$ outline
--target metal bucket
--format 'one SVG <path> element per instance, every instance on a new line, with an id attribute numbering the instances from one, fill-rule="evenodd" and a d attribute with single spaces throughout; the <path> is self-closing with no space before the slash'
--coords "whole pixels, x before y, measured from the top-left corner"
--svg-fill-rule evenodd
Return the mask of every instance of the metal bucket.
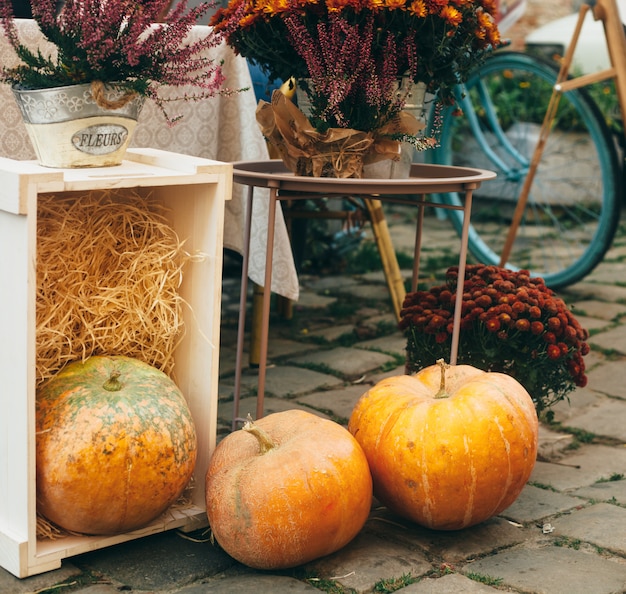
<path id="1" fill-rule="evenodd" d="M 92 83 L 46 89 L 27 90 L 14 87 L 13 91 L 39 162 L 42 166 L 60 168 L 118 166 L 123 160 L 145 98 L 135 94 L 131 96 L 124 90 L 111 85 L 100 88 L 103 99 L 97 102 L 94 96 Z M 102 107 L 103 101 L 114 108 Z"/>

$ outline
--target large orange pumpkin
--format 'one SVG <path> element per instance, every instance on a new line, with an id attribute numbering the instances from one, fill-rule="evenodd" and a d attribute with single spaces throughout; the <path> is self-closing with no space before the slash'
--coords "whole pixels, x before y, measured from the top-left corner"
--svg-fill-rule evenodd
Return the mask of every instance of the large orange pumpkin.
<path id="1" fill-rule="evenodd" d="M 372 498 L 372 482 L 366 458 L 357 442 L 347 430 L 339 424 L 300 410 L 291 410 L 269 415 L 229 435 L 218 445 L 211 459 L 206 477 L 206 493 L 207 513 L 213 535 L 223 549 L 241 563 L 257 569 L 277 569 L 293 567 L 337 551 L 353 539 L 363 526 L 369 514 Z"/>
<path id="2" fill-rule="evenodd" d="M 481 522 L 499 513 L 513 503 L 527 482 L 536 461 L 538 422 L 533 401 L 523 387 L 507 374 L 485 372 L 466 365 L 449 367 L 440 362 L 412 376 L 397 376 L 382 380 L 361 397 L 351 415 L 349 429 L 361 445 L 368 459 L 374 482 L 374 493 L 378 499 L 396 513 L 428 528 L 446 530 L 461 529 Z"/>
<path id="3" fill-rule="evenodd" d="M 37 508 L 44 516 L 64 529 L 87 534 L 114 534 L 139 528 L 158 516 L 179 497 L 190 479 L 195 465 L 197 450 L 195 428 L 186 401 L 173 381 L 159 370 L 138 360 L 119 356 L 104 357 L 94 356 L 83 362 L 71 363 L 42 386 L 38 392 L 36 409 L 37 425 Z"/>

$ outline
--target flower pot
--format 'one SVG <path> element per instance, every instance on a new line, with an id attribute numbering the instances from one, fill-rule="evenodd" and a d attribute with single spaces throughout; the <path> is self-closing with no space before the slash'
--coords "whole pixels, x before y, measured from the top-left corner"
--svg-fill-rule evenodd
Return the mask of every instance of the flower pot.
<path id="1" fill-rule="evenodd" d="M 415 147 L 407 142 L 401 142 L 400 147 L 400 156 L 396 159 L 383 159 L 363 166 L 362 176 L 366 178 L 389 178 L 404 179 L 409 177 L 411 167 L 416 151 Z M 403 110 L 408 112 L 419 121 L 424 122 L 426 86 L 423 82 L 415 83 L 407 76 L 402 76 L 397 79 L 395 91 L 398 96 L 404 99 L 405 103 Z M 296 86 L 296 94 L 298 107 L 308 118 L 311 113 L 311 101 L 302 83 Z"/>
<path id="2" fill-rule="evenodd" d="M 417 152 L 414 146 L 407 142 L 401 142 L 400 147 L 400 156 L 398 160 L 388 159 L 365 165 L 363 173 L 364 177 L 371 178 L 405 179 L 409 177 L 411 165 Z M 424 122 L 426 87 L 425 82 L 413 83 L 409 77 L 405 76 L 398 80 L 398 88 L 397 93 L 405 98 L 404 110 L 410 113 L 419 121 Z"/>
<path id="3" fill-rule="evenodd" d="M 100 167 L 119 165 L 123 159 L 144 101 L 143 97 L 115 87 L 93 83 L 47 89 L 27 90 L 15 87 L 13 91 L 39 162 L 42 166 L 59 168 Z"/>

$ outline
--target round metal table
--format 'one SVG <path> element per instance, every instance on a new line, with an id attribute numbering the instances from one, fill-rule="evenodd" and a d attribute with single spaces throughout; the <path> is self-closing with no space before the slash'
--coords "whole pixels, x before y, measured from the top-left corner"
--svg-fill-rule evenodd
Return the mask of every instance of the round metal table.
<path id="1" fill-rule="evenodd" d="M 245 227 L 237 343 L 234 396 L 233 430 L 239 420 L 239 408 L 244 340 L 252 207 L 255 188 L 269 188 L 266 262 L 262 310 L 256 416 L 262 418 L 265 387 L 271 292 L 266 288 L 271 287 L 274 232 L 277 201 L 340 196 L 353 196 L 368 200 L 413 205 L 418 209 L 412 282 L 412 291 L 416 291 L 421 247 L 421 235 L 425 206 L 463 210 L 464 215 L 459 262 L 459 278 L 464 278 L 466 264 L 469 226 L 473 192 L 485 181 L 496 178 L 494 172 L 479 169 L 425 164 L 413 164 L 408 178 L 398 179 L 349 178 L 345 179 L 297 176 L 288 171 L 281 160 L 264 161 L 245 161 L 233 163 L 233 182 L 248 186 L 248 204 Z M 427 200 L 427 194 L 457 191 L 464 195 L 463 206 L 446 205 Z M 456 364 L 460 329 L 461 309 L 455 306 L 450 360 L 450 364 Z M 457 285 L 456 304 L 462 302 L 463 283 Z"/>

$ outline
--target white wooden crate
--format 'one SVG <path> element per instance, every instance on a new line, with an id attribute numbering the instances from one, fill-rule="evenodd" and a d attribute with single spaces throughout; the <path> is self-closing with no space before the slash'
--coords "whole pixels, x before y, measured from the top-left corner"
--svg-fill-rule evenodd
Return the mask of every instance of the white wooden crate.
<path id="1" fill-rule="evenodd" d="M 64 558 L 175 528 L 194 529 L 206 526 L 204 476 L 216 439 L 217 397 L 223 244 L 224 201 L 230 199 L 232 191 L 232 165 L 150 149 L 132 149 L 121 166 L 95 169 L 46 169 L 33 163 L 0 158 L 0 565 L 20 578 L 58 568 Z M 198 453 L 191 507 L 173 507 L 144 529 L 116 536 L 71 536 L 54 540 L 36 540 L 35 384 L 35 315 L 37 199 L 43 193 L 85 192 L 113 188 L 147 192 L 167 207 L 171 226 L 185 243 L 186 250 L 204 253 L 202 261 L 186 264 L 180 296 L 192 307 L 185 309 L 185 336 L 174 356 L 176 381 L 188 401 L 195 422 L 198 439 Z"/>

